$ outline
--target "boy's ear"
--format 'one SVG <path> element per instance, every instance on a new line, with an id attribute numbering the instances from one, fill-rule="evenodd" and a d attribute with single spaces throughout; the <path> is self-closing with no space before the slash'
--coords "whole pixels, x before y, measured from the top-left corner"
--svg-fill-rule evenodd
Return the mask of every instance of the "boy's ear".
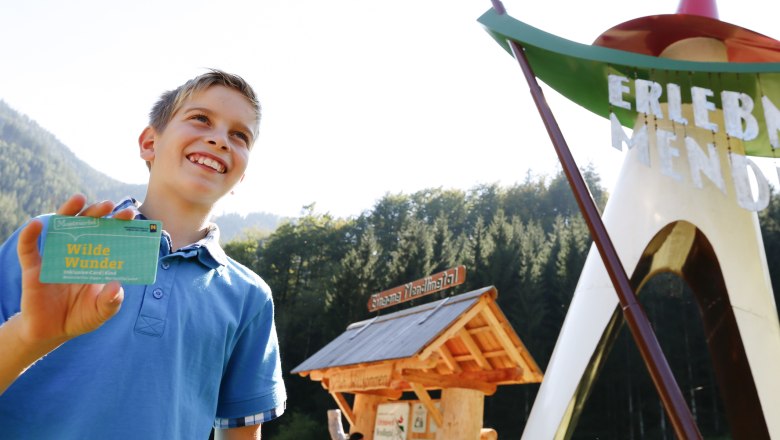
<path id="1" fill-rule="evenodd" d="M 143 159 L 148 162 L 150 162 L 154 159 L 155 155 L 155 149 L 156 131 L 152 126 L 147 126 L 142 132 L 138 139 L 140 156 Z"/>

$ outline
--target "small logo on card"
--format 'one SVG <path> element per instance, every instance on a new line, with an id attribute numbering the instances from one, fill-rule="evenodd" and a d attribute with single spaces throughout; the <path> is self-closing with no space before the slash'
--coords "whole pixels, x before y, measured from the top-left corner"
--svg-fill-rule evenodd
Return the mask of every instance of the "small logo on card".
<path id="1" fill-rule="evenodd" d="M 98 219 L 91 217 L 66 217 L 64 218 L 54 218 L 54 227 L 56 230 L 98 227 Z"/>

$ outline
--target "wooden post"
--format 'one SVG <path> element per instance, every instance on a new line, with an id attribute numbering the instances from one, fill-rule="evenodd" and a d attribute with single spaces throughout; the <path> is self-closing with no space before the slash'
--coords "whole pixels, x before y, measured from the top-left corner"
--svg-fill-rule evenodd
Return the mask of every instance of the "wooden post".
<path id="1" fill-rule="evenodd" d="M 484 403 L 484 394 L 477 390 L 454 388 L 442 389 L 441 396 L 441 402 L 443 414 L 443 424 L 438 428 L 435 439 L 440 440 L 462 439 L 469 440 L 479 440 L 483 423 Z"/>
<path id="2" fill-rule="evenodd" d="M 374 426 L 377 412 L 377 408 L 379 404 L 387 402 L 388 398 L 383 396 L 367 394 L 356 393 L 353 407 L 353 413 L 355 417 L 355 421 L 354 425 L 350 427 L 349 432 L 351 434 L 359 431 L 364 436 L 364 440 L 373 440 Z"/>

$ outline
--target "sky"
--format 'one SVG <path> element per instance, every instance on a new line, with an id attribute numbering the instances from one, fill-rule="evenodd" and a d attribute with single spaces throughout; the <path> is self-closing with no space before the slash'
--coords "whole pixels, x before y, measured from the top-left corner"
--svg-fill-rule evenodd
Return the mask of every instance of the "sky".
<path id="1" fill-rule="evenodd" d="M 490 0 L 225 0 L 217 1 L 189 0 L 114 2 L 91 0 L 0 0 L 0 39 L 3 43 L 0 73 L 0 99 L 46 128 L 93 168 L 126 183 L 145 183 L 149 173 L 138 155 L 137 138 L 147 122 L 148 111 L 160 94 L 213 67 L 242 75 L 255 88 L 264 109 L 260 132 L 245 180 L 215 208 L 215 214 L 265 212 L 283 216 L 300 216 L 304 206 L 314 203 L 316 212 L 342 217 L 357 216 L 387 194 L 412 193 L 427 188 L 470 189 L 480 184 L 512 185 L 532 176 L 551 176 L 561 168 L 516 61 L 495 43 L 476 19 L 491 7 Z M 604 31 L 632 18 L 676 12 L 679 0 L 631 1 L 502 1 L 509 15 L 538 28 L 579 43 L 589 44 Z M 545 87 L 545 95 L 579 166 L 593 165 L 608 189 L 614 184 L 624 154 L 610 147 L 610 121 L 592 114 Z M 720 19 L 780 39 L 774 13 L 768 13 L 766 0 L 717 1 Z M 767 174 L 769 181 L 776 184 L 777 175 Z"/>

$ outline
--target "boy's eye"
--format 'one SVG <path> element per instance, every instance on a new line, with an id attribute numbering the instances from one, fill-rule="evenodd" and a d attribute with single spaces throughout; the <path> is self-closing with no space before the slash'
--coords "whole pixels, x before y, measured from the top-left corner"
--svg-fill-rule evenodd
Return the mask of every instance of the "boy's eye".
<path id="1" fill-rule="evenodd" d="M 249 144 L 249 137 L 246 133 L 238 131 L 233 134 L 240 139 L 247 145 Z"/>
<path id="2" fill-rule="evenodd" d="M 206 123 L 210 122 L 209 121 L 208 117 L 204 115 L 200 114 L 193 115 L 191 119 Z"/>

